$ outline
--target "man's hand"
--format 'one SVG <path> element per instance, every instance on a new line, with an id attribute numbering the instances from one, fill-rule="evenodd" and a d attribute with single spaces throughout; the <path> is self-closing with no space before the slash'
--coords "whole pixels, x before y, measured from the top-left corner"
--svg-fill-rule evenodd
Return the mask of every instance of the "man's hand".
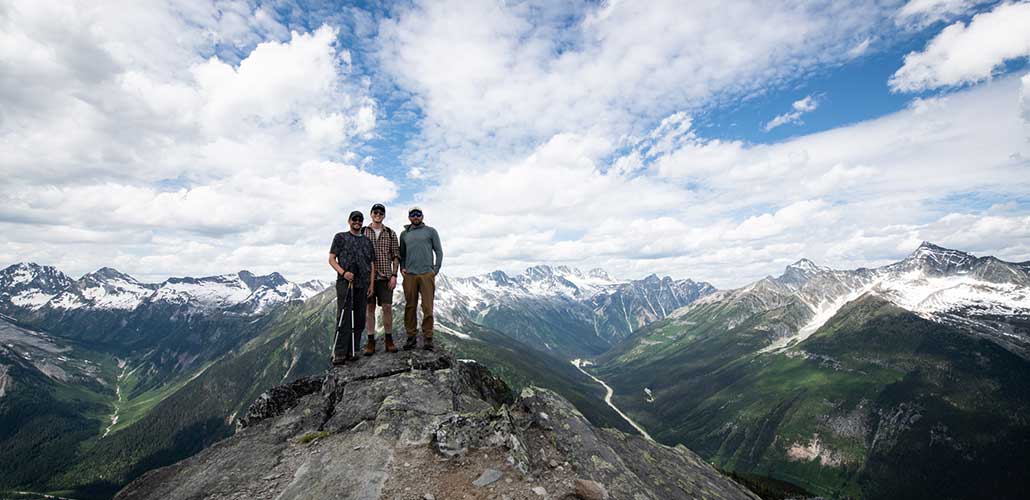
<path id="1" fill-rule="evenodd" d="M 396 288 L 397 281 L 397 277 L 395 276 L 391 276 L 388 283 L 388 287 L 391 291 Z"/>
<path id="2" fill-rule="evenodd" d="M 372 286 L 368 287 L 367 296 L 369 299 L 373 297 L 374 293 L 374 288 L 375 287 Z"/>
<path id="3" fill-rule="evenodd" d="M 346 271 L 343 274 L 344 279 L 348 281 L 352 281 L 354 279 L 354 275 L 352 272 Z"/>

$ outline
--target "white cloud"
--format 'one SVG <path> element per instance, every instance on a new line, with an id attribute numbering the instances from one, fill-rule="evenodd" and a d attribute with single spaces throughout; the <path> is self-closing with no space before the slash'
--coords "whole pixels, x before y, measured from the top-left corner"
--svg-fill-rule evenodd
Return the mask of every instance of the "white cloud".
<path id="1" fill-rule="evenodd" d="M 518 162 L 491 164 L 457 173 L 424 195 L 428 222 L 439 229 L 447 247 L 447 273 L 463 275 L 501 268 L 512 272 L 539 262 L 605 267 L 620 276 L 638 276 L 656 271 L 709 280 L 719 286 L 735 286 L 777 271 L 802 256 L 837 268 L 877 265 L 904 257 L 924 239 L 1017 260 L 1030 258 L 1030 238 L 1018 230 L 974 244 L 970 238 L 960 238 L 963 225 L 982 237 L 990 228 L 1015 227 L 1026 217 L 1025 206 L 1003 214 L 954 209 L 947 200 L 970 193 L 1005 200 L 1030 190 L 1025 160 L 1030 154 L 1019 111 L 1012 106 L 1021 81 L 1010 78 L 923 103 L 878 119 L 770 145 L 755 145 L 704 139 L 691 129 L 669 126 L 691 122 L 688 117 L 675 117 L 631 144 L 629 152 L 611 158 L 616 146 L 599 136 L 563 134 L 552 139 Z M 675 130 L 663 151 L 649 157 L 649 147 L 666 139 Z M 953 212 L 962 215 L 962 219 L 944 219 Z"/>
<path id="2" fill-rule="evenodd" d="M 766 124 L 764 128 L 766 132 L 770 131 L 779 126 L 791 123 L 801 123 L 801 116 L 818 108 L 819 103 L 813 96 L 809 95 L 797 101 L 792 104 L 793 111 L 776 116 Z"/>
<path id="3" fill-rule="evenodd" d="M 732 230 L 726 233 L 725 238 L 729 240 L 759 240 L 782 233 L 786 230 L 804 225 L 819 224 L 833 221 L 837 218 L 829 209 L 829 205 L 824 200 L 804 200 L 793 203 L 772 213 L 767 213 L 747 218 Z"/>
<path id="4" fill-rule="evenodd" d="M 1007 61 L 1030 56 L 1030 3 L 1003 3 L 989 12 L 976 15 L 967 25 L 959 21 L 947 27 L 928 43 L 923 51 L 908 54 L 902 67 L 890 78 L 889 85 L 894 92 L 909 92 L 974 83 L 988 79 Z"/>
<path id="5" fill-rule="evenodd" d="M 849 59 L 857 58 L 867 53 L 872 43 L 872 39 L 867 37 L 852 48 L 848 50 L 847 54 Z"/>
<path id="6" fill-rule="evenodd" d="M 244 267 L 256 270 L 283 270 L 309 276 L 322 272 L 328 239 L 340 225 L 335 214 L 396 197 L 397 187 L 383 176 L 354 166 L 351 147 L 369 137 L 376 125 L 376 107 L 363 80 L 349 75 L 349 52 L 337 46 L 338 30 L 325 25 L 309 33 L 288 32 L 271 11 L 242 2 L 180 2 L 173 4 L 38 1 L 15 3 L 0 10 L 0 106 L 5 110 L 0 126 L 0 172 L 6 179 L 0 190 L 0 222 L 6 235 L 0 254 L 18 260 L 40 260 L 76 274 L 114 263 L 143 278 L 230 271 Z M 317 251 L 318 258 L 283 258 L 283 248 L 292 246 L 300 253 Z M 200 56 L 215 53 L 216 44 L 242 56 Z"/>
<path id="7" fill-rule="evenodd" d="M 812 195 L 820 195 L 833 192 L 840 192 L 870 180 L 879 172 L 875 169 L 861 165 L 850 168 L 842 164 L 837 164 L 817 177 L 803 180 L 802 184 Z"/>
<path id="8" fill-rule="evenodd" d="M 986 3 L 982 0 L 910 0 L 896 13 L 895 20 L 897 25 L 907 27 L 911 29 L 922 29 L 937 22 L 951 19 L 958 15 L 971 12 L 976 5 Z"/>
<path id="9" fill-rule="evenodd" d="M 425 116 L 420 140 L 412 144 L 409 160 L 424 164 L 470 167 L 493 161 L 510 161 L 563 132 L 601 134 L 613 142 L 626 135 L 641 135 L 662 117 L 786 83 L 814 67 L 847 59 L 857 40 L 867 39 L 888 12 L 876 2 L 846 2 L 828 4 L 666 2 L 611 2 L 599 7 L 579 6 L 575 12 L 550 12 L 531 3 L 503 3 L 476 1 L 421 1 L 380 24 L 381 59 L 387 73 L 412 94 Z"/>
<path id="10" fill-rule="evenodd" d="M 1021 80 L 1020 97 L 1020 101 L 1023 119 L 1028 123 L 1030 123 L 1030 73 L 1025 74 Z"/>

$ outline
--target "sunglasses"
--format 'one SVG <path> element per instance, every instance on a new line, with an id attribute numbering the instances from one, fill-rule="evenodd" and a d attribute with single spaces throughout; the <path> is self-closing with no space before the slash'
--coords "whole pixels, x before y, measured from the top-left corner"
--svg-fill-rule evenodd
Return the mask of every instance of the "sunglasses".
<path id="1" fill-rule="evenodd" d="M 351 221 L 363 222 L 363 217 L 354 217 L 350 218 L 350 222 Z"/>
<path id="2" fill-rule="evenodd" d="M 381 210 L 375 210 L 371 212 L 373 216 L 374 215 L 385 215 L 385 212 Z"/>
<path id="3" fill-rule="evenodd" d="M 423 215 L 423 213 L 419 211 L 412 211 L 414 212 L 409 212 L 409 217 L 422 217 Z"/>

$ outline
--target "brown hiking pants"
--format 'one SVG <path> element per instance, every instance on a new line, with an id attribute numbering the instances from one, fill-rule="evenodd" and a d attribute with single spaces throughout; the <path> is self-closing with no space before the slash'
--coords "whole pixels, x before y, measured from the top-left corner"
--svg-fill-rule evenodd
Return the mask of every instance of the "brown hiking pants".
<path id="1" fill-rule="evenodd" d="M 433 335 L 433 305 L 435 290 L 435 276 L 433 272 L 419 274 L 404 274 L 402 285 L 405 300 L 404 323 L 407 337 L 414 337 L 417 333 L 417 315 L 418 301 L 420 297 L 423 316 L 421 327 L 424 338 L 430 339 Z"/>

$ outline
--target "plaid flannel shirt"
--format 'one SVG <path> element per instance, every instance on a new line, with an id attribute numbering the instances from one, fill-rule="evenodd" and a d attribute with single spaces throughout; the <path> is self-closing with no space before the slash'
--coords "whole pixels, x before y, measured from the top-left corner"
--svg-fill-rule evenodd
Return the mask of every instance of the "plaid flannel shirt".
<path id="1" fill-rule="evenodd" d="M 393 272 L 392 263 L 395 258 L 399 260 L 399 240 L 397 234 L 391 229 L 384 225 L 379 237 L 376 238 L 374 229 L 369 226 L 363 227 L 363 235 L 372 241 L 375 253 L 376 280 L 386 280 L 393 276 Z"/>

